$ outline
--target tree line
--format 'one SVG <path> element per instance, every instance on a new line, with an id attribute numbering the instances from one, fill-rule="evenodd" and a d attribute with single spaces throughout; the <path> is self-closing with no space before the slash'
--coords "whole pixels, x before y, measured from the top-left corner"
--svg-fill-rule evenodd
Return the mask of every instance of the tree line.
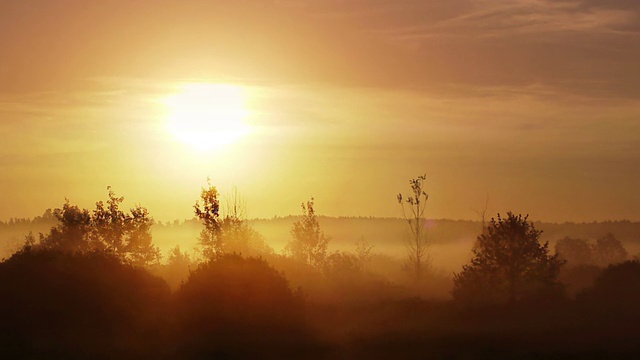
<path id="1" fill-rule="evenodd" d="M 208 183 L 194 205 L 194 214 L 202 225 L 195 257 L 176 247 L 170 251 L 165 265 L 160 264 L 161 255 L 151 236 L 152 219 L 147 209 L 139 205 L 125 211 L 122 198 L 109 187 L 107 201 L 98 201 L 91 211 L 67 202 L 50 213 L 59 221 L 47 234 L 29 235 L 21 249 L 0 263 L 0 286 L 6 296 L 0 297 L 0 309 L 4 309 L 0 326 L 0 353 L 3 357 L 96 358 L 322 357 L 351 354 L 402 353 L 388 333 L 399 334 L 416 348 L 429 348 L 435 357 L 450 358 L 444 347 L 423 336 L 450 336 L 447 341 L 461 341 L 460 334 L 471 332 L 485 337 L 510 331 L 549 342 L 546 336 L 565 336 L 557 330 L 586 328 L 586 334 L 625 334 L 630 319 L 640 316 L 631 305 L 640 299 L 640 263 L 630 258 L 621 243 L 611 234 L 590 243 L 581 239 L 561 238 L 553 254 L 548 242 L 540 242 L 541 233 L 527 217 L 510 212 L 491 219 L 477 236 L 470 261 L 451 277 L 452 301 L 415 300 L 416 289 L 435 280 L 425 208 L 428 198 L 425 188 L 426 175 L 410 180 L 410 197 L 397 196 L 405 211 L 408 233 L 406 240 L 407 255 L 404 267 L 409 282 L 404 285 L 393 283 L 376 273 L 372 263 L 375 248 L 363 237 L 354 242 L 354 252 L 329 251 L 330 238 L 322 229 L 313 198 L 301 204 L 302 215 L 290 228 L 291 239 L 282 254 L 275 252 L 245 218 L 242 201 L 236 196 L 224 204 L 216 187 Z M 351 311 L 328 308 L 308 291 L 316 285 L 333 287 L 341 296 L 340 304 Z M 566 290 L 567 279 L 579 278 L 588 272 L 592 282 L 569 297 Z M 486 350 L 487 343 L 462 342 L 464 348 Z M 183 274 L 170 284 L 153 274 Z M 387 323 L 374 331 L 365 331 L 356 324 Z M 350 335 L 329 334 L 337 327 L 351 327 Z M 593 341 L 585 334 L 578 345 L 588 347 Z M 384 349 L 373 350 L 379 343 L 386 344 Z M 362 309 L 374 309 L 374 314 L 366 314 Z M 484 327 L 475 328 L 474 321 L 480 321 Z M 404 322 L 415 325 L 399 327 Z"/>

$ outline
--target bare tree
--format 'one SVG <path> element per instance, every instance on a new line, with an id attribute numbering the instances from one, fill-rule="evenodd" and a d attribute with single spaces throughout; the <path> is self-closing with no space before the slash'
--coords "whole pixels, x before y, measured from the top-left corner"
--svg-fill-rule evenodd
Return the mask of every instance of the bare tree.
<path id="1" fill-rule="evenodd" d="M 487 221 L 487 212 L 489 201 L 489 194 L 487 191 L 484 206 L 481 210 L 474 210 L 475 213 L 480 217 L 481 221 L 481 234 L 486 234 L 488 230 Z"/>
<path id="2" fill-rule="evenodd" d="M 242 220 L 246 220 L 247 214 L 247 206 L 245 198 L 239 193 L 238 189 L 234 187 L 230 194 L 225 197 L 225 211 L 226 217 L 231 218 Z"/>
<path id="3" fill-rule="evenodd" d="M 425 270 L 429 264 L 429 252 L 430 244 L 426 230 L 425 207 L 429 196 L 423 189 L 424 182 L 426 179 L 426 174 L 409 181 L 412 189 L 412 195 L 405 199 L 401 193 L 398 194 L 397 199 L 402 208 L 404 218 L 408 223 L 411 233 L 410 237 L 405 243 L 408 256 L 408 261 L 407 265 L 413 270 L 416 280 L 421 278 Z"/>
<path id="4" fill-rule="evenodd" d="M 273 249 L 268 244 L 262 235 L 255 230 L 247 219 L 247 204 L 245 198 L 238 192 L 237 188 L 233 188 L 230 194 L 225 197 L 225 214 L 221 224 L 222 235 L 224 243 L 224 248 L 227 253 L 236 253 L 248 256 L 261 256 L 267 254 L 273 253 Z"/>

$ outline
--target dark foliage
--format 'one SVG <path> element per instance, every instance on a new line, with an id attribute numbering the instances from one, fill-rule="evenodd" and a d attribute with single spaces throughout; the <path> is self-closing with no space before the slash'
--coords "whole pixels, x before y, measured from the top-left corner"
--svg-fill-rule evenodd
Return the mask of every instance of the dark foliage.
<path id="1" fill-rule="evenodd" d="M 224 253 L 224 242 L 221 235 L 220 202 L 218 198 L 219 194 L 215 186 L 209 185 L 201 190 L 201 195 L 202 205 L 198 200 L 194 206 L 195 216 L 202 222 L 205 228 L 200 232 L 199 242 L 203 256 L 207 259 L 214 259 L 215 257 Z"/>
<path id="2" fill-rule="evenodd" d="M 120 256 L 113 250 L 125 244 L 118 221 L 123 213 L 106 205 L 97 205 L 98 216 L 70 205 L 56 214 L 62 218 L 48 246 L 27 246 L 0 264 L 0 358 L 127 359 L 288 358 L 320 358 L 543 359 L 639 358 L 640 338 L 636 325 L 640 322 L 640 262 L 628 261 L 603 268 L 574 260 L 579 266 L 561 267 L 559 256 L 550 256 L 547 244 L 539 244 L 540 233 L 525 218 L 511 214 L 505 219 L 497 217 L 479 238 L 473 259 L 456 278 L 454 296 L 465 304 L 482 304 L 484 308 L 460 307 L 457 302 L 411 298 L 415 293 L 370 272 L 376 266 L 370 255 L 371 245 L 361 240 L 356 254 L 345 252 L 323 253 L 323 260 L 314 264 L 267 252 L 266 260 L 226 254 L 232 244 L 251 244 L 237 241 L 226 232 L 224 251 L 198 267 L 172 295 L 166 283 L 133 264 L 131 256 Z M 561 256 L 574 251 L 573 259 L 587 259 L 586 243 L 594 262 L 618 262 L 627 254 L 614 236 L 605 236 L 591 246 L 583 240 L 566 242 L 558 247 Z M 181 277 L 197 266 L 178 246 L 169 254 L 167 265 L 153 267 L 175 275 L 171 284 L 177 288 Z M 574 298 L 556 296 L 560 280 L 578 295 Z M 285 271 L 289 280 L 305 289 L 306 305 L 300 291 L 292 291 L 285 276 L 270 265 Z M 82 247 L 96 240 L 111 247 Z M 309 229 L 320 230 L 316 218 Z M 102 224 L 98 234 L 93 224 Z M 143 224 L 147 215 L 138 214 Z"/>
<path id="3" fill-rule="evenodd" d="M 41 248 L 66 252 L 79 252 L 106 251 L 111 253 L 123 260 L 138 266 L 148 265 L 158 263 L 160 259 L 160 251 L 153 243 L 150 230 L 153 223 L 147 209 L 139 205 L 131 209 L 128 213 L 121 210 L 120 206 L 125 198 L 116 196 L 109 186 L 107 203 L 101 201 L 97 202 L 93 212 L 70 204 L 68 199 L 62 208 L 53 210 L 54 215 L 58 220 L 58 225 L 52 228 L 48 234 L 41 234 L 38 242 L 31 236 L 27 238 L 27 244 L 37 246 Z"/>
<path id="4" fill-rule="evenodd" d="M 192 273 L 176 294 L 177 321 L 181 334 L 178 357 L 198 358 L 250 356 L 255 357 L 271 357 L 301 355 L 311 348 L 311 342 L 305 327 L 301 297 L 290 290 L 287 280 L 263 260 L 258 258 L 243 258 L 238 255 L 225 255 L 202 265 Z"/>
<path id="5" fill-rule="evenodd" d="M 611 233 L 607 233 L 605 236 L 598 238 L 593 248 L 594 255 L 598 265 L 603 266 L 624 262 L 628 257 L 628 253 L 620 241 Z"/>
<path id="6" fill-rule="evenodd" d="M 593 287 L 580 295 L 583 300 L 596 301 L 601 305 L 616 308 L 616 310 L 627 311 L 637 308 L 640 303 L 640 261 L 633 260 L 608 266 L 596 279 Z M 633 311 L 640 316 L 640 309 Z"/>
<path id="7" fill-rule="evenodd" d="M 115 256 L 97 252 L 73 253 L 51 250 L 38 250 L 26 248 L 0 264 L 0 283 L 2 287 L 0 333 L 0 358 L 150 358 L 162 356 L 164 310 L 171 294 L 164 280 L 149 275 L 146 271 L 124 264 Z"/>
<path id="8" fill-rule="evenodd" d="M 464 266 L 462 272 L 454 275 L 454 284 L 453 295 L 456 300 L 467 305 L 478 305 L 498 303 L 515 302 L 527 298 L 553 295 L 558 293 L 560 286 L 557 279 L 561 266 L 564 262 L 556 255 L 549 255 L 548 243 L 540 244 L 539 239 L 541 232 L 528 222 L 526 217 L 509 212 L 506 219 L 498 216 L 497 220 L 493 218 L 486 234 L 478 236 L 476 247 L 472 250 L 474 255 L 470 264 Z"/>
<path id="9" fill-rule="evenodd" d="M 564 285 L 568 295 L 573 296 L 582 291 L 593 286 L 596 280 L 603 270 L 601 267 L 594 265 L 581 265 L 577 266 L 571 266 L 563 267 L 559 275 L 558 280 Z"/>
<path id="10" fill-rule="evenodd" d="M 572 267 L 584 265 L 590 265 L 594 263 L 594 258 L 592 249 L 588 242 L 582 239 L 571 238 L 569 237 L 565 237 L 557 241 L 555 248 L 556 253 L 563 259 L 567 260 L 567 266 Z"/>

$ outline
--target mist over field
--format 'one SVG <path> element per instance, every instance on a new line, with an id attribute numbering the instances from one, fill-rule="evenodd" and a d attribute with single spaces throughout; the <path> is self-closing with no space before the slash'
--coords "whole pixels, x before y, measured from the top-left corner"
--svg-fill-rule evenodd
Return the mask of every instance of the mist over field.
<path id="1" fill-rule="evenodd" d="M 403 240 L 409 233 L 406 227 L 406 220 L 401 218 L 350 217 L 334 217 L 318 216 L 324 231 L 331 238 L 330 251 L 354 251 L 357 239 L 364 238 L 374 247 L 375 252 L 402 259 L 406 250 Z M 434 264 L 450 272 L 458 270 L 470 257 L 473 244 L 482 228 L 482 221 L 439 219 L 428 220 L 428 236 L 432 242 Z M 630 254 L 637 254 L 640 249 L 640 223 L 626 220 L 583 223 L 554 223 L 534 222 L 537 228 L 542 230 L 541 241 L 549 241 L 552 248 L 559 239 L 566 237 L 574 237 L 594 241 L 600 237 L 612 232 L 629 250 Z M 197 238 L 202 226 L 196 219 L 158 222 L 151 229 L 154 241 L 165 256 L 177 245 L 187 251 L 191 251 L 197 247 Z M 48 232 L 56 223 L 55 218 L 46 216 L 32 219 L 11 219 L 1 223 L 0 232 L 2 254 L 6 256 L 23 244 L 25 236 L 30 232 L 35 234 Z M 248 224 L 261 234 L 275 251 L 282 252 L 291 237 L 291 225 L 301 217 L 293 215 L 286 217 L 276 217 L 268 219 L 247 219 Z"/>
<path id="2" fill-rule="evenodd" d="M 221 206 L 214 186 L 204 188 L 193 219 L 155 223 L 139 205 L 128 212 L 120 206 L 123 199 L 110 190 L 107 202 L 98 202 L 91 212 L 67 203 L 32 219 L 12 219 L 0 223 L 0 278 L 8 295 L 1 305 L 18 310 L 3 323 L 2 353 L 8 356 L 53 354 L 60 358 L 105 356 L 165 358 L 238 357 L 303 357 L 307 358 L 391 356 L 414 357 L 427 352 L 435 358 L 470 357 L 524 358 L 540 356 L 587 357 L 600 355 L 629 356 L 635 353 L 635 337 L 629 337 L 636 307 L 620 307 L 638 298 L 640 223 L 627 220 L 585 223 L 528 223 L 528 218 L 511 214 L 478 221 L 418 218 L 427 243 L 420 274 L 414 270 L 412 218 L 332 217 L 316 215 L 313 200 L 303 205 L 303 215 L 257 219 L 236 217 L 246 210 Z M 518 290 L 501 297 L 507 277 L 481 269 L 483 256 L 496 256 L 492 266 L 542 266 L 544 260 L 559 266 L 549 275 L 521 270 Z M 512 248 L 500 238 L 517 243 L 530 236 L 534 247 Z M 519 254 L 512 265 L 505 262 L 505 254 Z M 526 251 L 543 251 L 529 260 Z M 87 333 L 85 319 L 91 319 L 91 331 Z M 533 276 L 550 276 L 541 283 Z M 465 282 L 470 273 L 474 283 Z"/>

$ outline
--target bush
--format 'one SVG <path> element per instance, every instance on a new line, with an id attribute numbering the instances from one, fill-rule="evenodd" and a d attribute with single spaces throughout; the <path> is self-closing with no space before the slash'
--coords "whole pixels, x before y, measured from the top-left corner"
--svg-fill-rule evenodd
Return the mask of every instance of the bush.
<path id="1" fill-rule="evenodd" d="M 144 270 L 123 264 L 115 256 L 97 252 L 73 253 L 25 248 L 0 265 L 0 282 L 3 294 L 0 298 L 0 308 L 2 312 L 0 324 L 0 358 L 53 358 L 123 358 L 154 357 L 161 355 L 164 350 L 154 345 L 161 344 L 165 306 L 170 297 L 170 292 L 166 283 L 160 279 L 152 276 Z"/>
<path id="2" fill-rule="evenodd" d="M 634 260 L 608 266 L 596 279 L 593 288 L 589 289 L 582 294 L 582 299 L 586 299 L 597 302 L 608 307 L 618 308 L 616 310 L 628 312 L 632 311 L 636 314 L 640 315 L 640 311 L 637 310 L 637 305 L 640 301 L 640 262 Z"/>
<path id="3" fill-rule="evenodd" d="M 192 273 L 176 294 L 176 307 L 179 325 L 182 335 L 178 356 L 183 357 L 241 356 L 271 356 L 299 354 L 300 348 L 309 346 L 303 319 L 301 297 L 291 291 L 285 278 L 260 258 L 243 258 L 236 254 L 223 256 L 203 264 Z"/>

